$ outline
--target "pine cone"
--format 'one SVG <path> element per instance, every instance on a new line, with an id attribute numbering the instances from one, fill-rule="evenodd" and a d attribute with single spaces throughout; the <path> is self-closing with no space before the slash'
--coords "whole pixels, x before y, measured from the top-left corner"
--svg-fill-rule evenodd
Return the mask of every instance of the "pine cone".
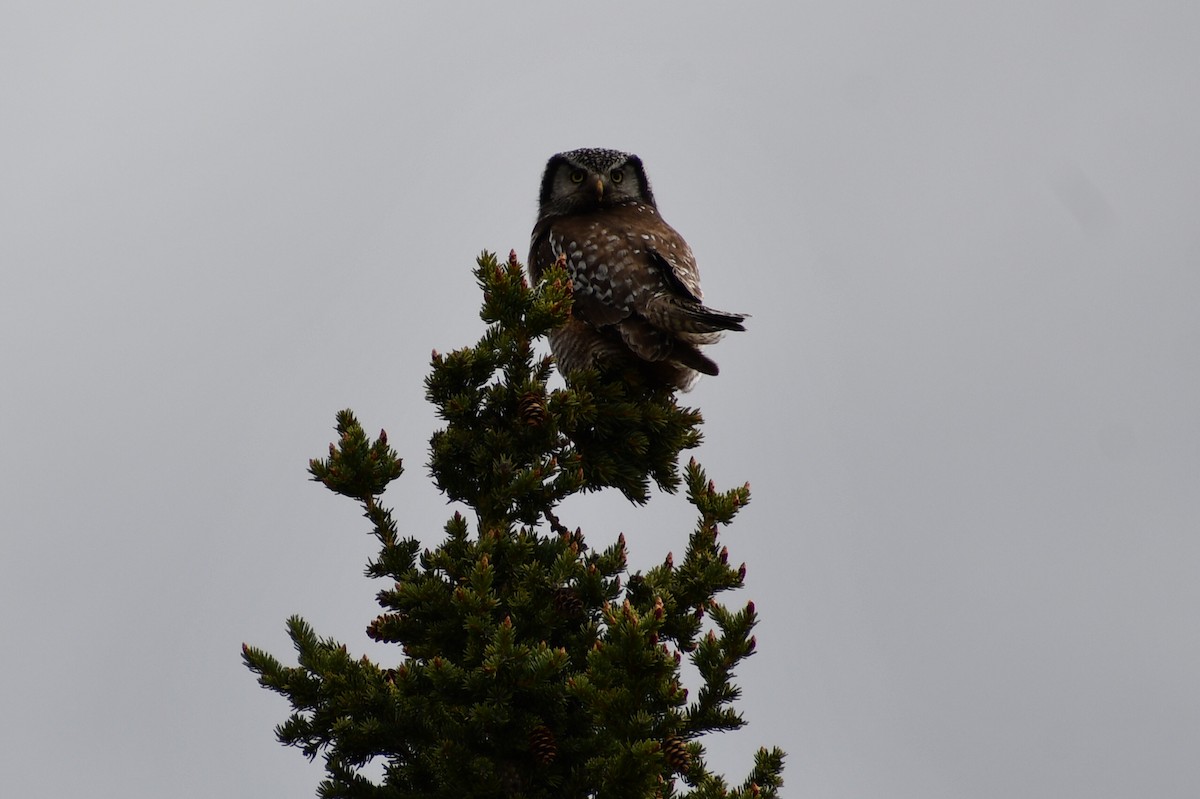
<path id="1" fill-rule="evenodd" d="M 690 754 L 683 739 L 677 736 L 670 736 L 663 742 L 662 750 L 668 764 L 674 772 L 684 772 L 690 764 Z"/>
<path id="2" fill-rule="evenodd" d="M 518 402 L 518 415 L 522 422 L 529 426 L 540 426 L 544 421 L 547 413 L 544 398 L 540 393 L 529 392 L 522 395 Z"/>
<path id="3" fill-rule="evenodd" d="M 530 750 L 541 765 L 547 766 L 555 759 L 557 752 L 556 742 L 552 732 L 543 725 L 536 725 L 530 733 L 529 740 Z"/>
<path id="4" fill-rule="evenodd" d="M 553 599 L 555 607 L 560 615 L 567 618 L 572 618 L 578 616 L 583 610 L 583 603 L 575 590 L 571 587 L 563 586 L 555 589 Z"/>

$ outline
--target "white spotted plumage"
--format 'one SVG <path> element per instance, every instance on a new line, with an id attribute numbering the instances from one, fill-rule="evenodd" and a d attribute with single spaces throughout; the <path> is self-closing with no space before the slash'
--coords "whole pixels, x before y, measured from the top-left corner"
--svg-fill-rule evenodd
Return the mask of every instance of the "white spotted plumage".
<path id="1" fill-rule="evenodd" d="M 704 306 L 698 271 L 691 248 L 660 216 L 640 158 L 614 150 L 582 149 L 558 154 L 550 158 L 542 179 L 538 219 L 531 236 L 530 273 L 535 282 L 559 256 L 565 256 L 574 291 L 573 315 L 569 323 L 549 337 L 552 349 L 564 374 L 587 368 L 637 368 L 656 384 L 687 390 L 699 373 L 717 375 L 717 365 L 701 352 L 698 346 L 714 343 L 727 330 L 743 330 L 744 315 L 718 311 Z"/>

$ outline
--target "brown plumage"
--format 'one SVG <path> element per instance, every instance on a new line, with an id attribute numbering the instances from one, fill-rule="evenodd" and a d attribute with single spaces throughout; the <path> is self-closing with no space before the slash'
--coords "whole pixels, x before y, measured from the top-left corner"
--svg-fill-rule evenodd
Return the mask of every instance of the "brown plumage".
<path id="1" fill-rule="evenodd" d="M 528 265 L 534 282 L 561 255 L 565 255 L 574 290 L 573 319 L 550 335 L 550 346 L 564 374 L 596 365 L 637 368 L 656 384 L 688 391 L 699 373 L 716 375 L 719 367 L 698 348 L 716 342 L 726 330 L 742 331 L 745 315 L 723 312 L 705 306 L 694 256 L 684 239 L 660 217 L 640 158 L 613 150 L 585 149 L 556 154 L 549 160 L 542 181 L 539 216 L 532 234 Z"/>

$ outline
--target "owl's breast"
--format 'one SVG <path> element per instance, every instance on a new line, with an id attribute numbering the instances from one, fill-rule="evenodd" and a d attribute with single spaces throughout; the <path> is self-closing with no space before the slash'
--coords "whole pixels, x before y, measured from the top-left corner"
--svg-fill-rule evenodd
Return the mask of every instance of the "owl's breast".
<path id="1" fill-rule="evenodd" d="M 596 325 L 613 324 L 635 313 L 644 288 L 644 281 L 638 278 L 645 272 L 647 256 L 643 248 L 636 246 L 629 233 L 598 218 L 574 217 L 557 222 L 548 232 L 548 246 L 553 257 L 565 256 L 568 272 L 572 280 L 576 315 Z"/>

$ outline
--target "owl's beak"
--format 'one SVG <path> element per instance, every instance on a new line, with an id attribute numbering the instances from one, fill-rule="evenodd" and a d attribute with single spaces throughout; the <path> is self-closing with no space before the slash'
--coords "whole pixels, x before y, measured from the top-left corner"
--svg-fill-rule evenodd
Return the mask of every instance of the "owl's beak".
<path id="1" fill-rule="evenodd" d="M 602 200 L 604 191 L 604 182 L 602 178 L 597 177 L 595 185 L 597 197 L 597 199 Z"/>

